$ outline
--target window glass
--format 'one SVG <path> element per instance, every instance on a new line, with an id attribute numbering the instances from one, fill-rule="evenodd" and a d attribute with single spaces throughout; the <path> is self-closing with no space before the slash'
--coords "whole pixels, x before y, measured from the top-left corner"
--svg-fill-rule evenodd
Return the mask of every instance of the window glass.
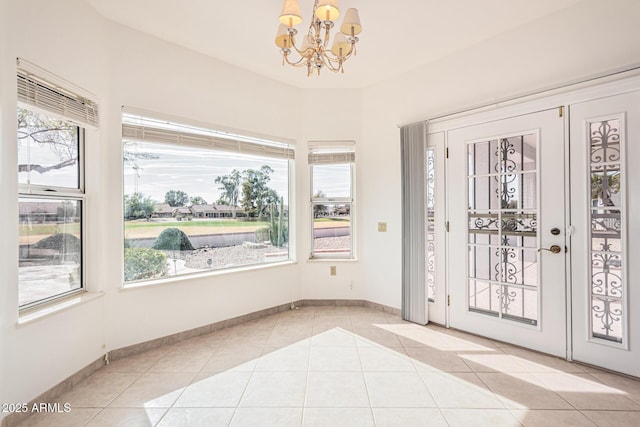
<path id="1" fill-rule="evenodd" d="M 82 204 L 80 200 L 54 198 L 34 198 L 20 197 L 19 202 L 19 306 L 28 305 L 77 290 L 82 288 Z"/>
<path id="2" fill-rule="evenodd" d="M 64 121 L 57 119 L 19 107 L 17 111 L 18 171 L 19 184 L 48 187 L 80 188 L 79 137 L 79 128 Z"/>
<path id="3" fill-rule="evenodd" d="M 124 178 L 124 283 L 244 266 L 277 262 L 289 259 L 289 159 L 243 154 L 219 149 L 123 139 Z"/>
<path id="4" fill-rule="evenodd" d="M 309 157 L 311 180 L 311 193 L 312 239 L 311 258 L 353 258 L 353 181 L 354 164 L 355 154 L 353 145 L 342 146 L 336 145 L 318 146 L 314 145 L 310 148 Z"/>
<path id="5" fill-rule="evenodd" d="M 345 163 L 343 164 L 317 165 L 313 165 L 313 175 L 312 179 L 313 185 L 313 198 L 351 198 L 351 164 Z"/>

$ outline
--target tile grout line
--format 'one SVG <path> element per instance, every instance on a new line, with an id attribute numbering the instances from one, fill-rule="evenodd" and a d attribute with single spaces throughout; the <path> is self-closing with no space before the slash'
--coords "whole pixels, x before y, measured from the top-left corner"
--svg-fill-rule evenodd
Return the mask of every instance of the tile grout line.
<path id="1" fill-rule="evenodd" d="M 371 415 L 374 427 L 376 425 L 376 421 L 375 414 L 373 408 L 368 384 L 365 376 L 364 367 L 362 363 L 361 355 L 360 350 L 360 346 L 357 345 L 357 339 L 354 335 L 355 346 L 358 356 L 358 360 L 360 365 L 361 373 L 366 392 L 369 405 L 369 411 Z M 351 312 L 349 318 L 353 326 L 352 315 Z M 350 333 L 354 334 L 353 332 Z"/>

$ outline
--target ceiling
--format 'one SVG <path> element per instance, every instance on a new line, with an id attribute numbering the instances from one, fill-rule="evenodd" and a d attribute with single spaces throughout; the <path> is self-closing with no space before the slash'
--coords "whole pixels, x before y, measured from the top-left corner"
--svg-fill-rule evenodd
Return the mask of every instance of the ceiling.
<path id="1" fill-rule="evenodd" d="M 583 0 L 398 0 L 391 2 L 376 0 L 339 0 L 341 12 L 351 7 L 358 8 L 363 27 L 358 46 L 358 55 L 345 63 L 345 74 L 337 75 L 326 70 L 319 76 L 306 77 L 306 68 L 282 67 L 280 50 L 274 44 L 282 0 L 193 0 L 185 1 L 163 0 L 84 0 L 101 14 L 110 20 L 267 77 L 302 88 L 360 88 L 388 79 L 425 64 L 435 61 L 543 17 L 553 14 Z M 305 21 L 298 26 L 299 32 L 306 32 L 314 0 L 298 0 Z"/>

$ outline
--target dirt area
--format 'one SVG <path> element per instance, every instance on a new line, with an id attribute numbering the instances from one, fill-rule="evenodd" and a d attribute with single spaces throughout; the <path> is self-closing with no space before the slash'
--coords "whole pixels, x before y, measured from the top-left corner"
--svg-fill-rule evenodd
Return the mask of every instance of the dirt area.
<path id="1" fill-rule="evenodd" d="M 200 226 L 188 226 L 184 227 L 178 226 L 174 228 L 180 229 L 190 236 L 200 235 L 223 234 L 233 233 L 252 232 L 263 226 L 228 226 L 222 227 Z M 142 238 L 156 238 L 166 227 L 162 227 L 144 227 L 125 230 L 125 239 Z M 19 242 L 21 245 L 30 244 L 34 244 L 49 235 L 27 235 L 19 237 Z M 337 222 L 320 222 L 315 224 L 315 228 L 328 228 L 343 227 L 348 225 L 348 221 L 341 221 Z"/>
<path id="2" fill-rule="evenodd" d="M 241 233 L 253 232 L 257 229 L 264 226 L 228 226 L 222 227 L 200 226 L 187 226 L 185 227 L 177 226 L 177 228 L 183 231 L 189 236 L 218 234 Z M 126 230 L 125 233 L 125 238 L 129 239 L 138 238 L 155 238 L 160 234 L 165 227 L 150 227 L 146 228 L 141 228 Z M 315 224 L 315 228 L 327 228 L 344 227 L 349 223 L 345 221 L 343 222 L 322 222 Z"/>

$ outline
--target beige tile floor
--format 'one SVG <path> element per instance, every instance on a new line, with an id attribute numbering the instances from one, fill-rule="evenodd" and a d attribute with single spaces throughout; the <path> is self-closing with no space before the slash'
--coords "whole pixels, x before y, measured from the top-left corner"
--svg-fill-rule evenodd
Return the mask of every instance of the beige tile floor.
<path id="1" fill-rule="evenodd" d="M 350 426 L 640 426 L 640 381 L 582 366 L 494 341 L 435 326 L 421 327 L 382 312 L 360 307 L 303 307 L 198 337 L 173 345 L 115 361 L 88 378 L 57 401 L 73 405 L 68 414 L 36 414 L 21 425 L 30 426 Z"/>

